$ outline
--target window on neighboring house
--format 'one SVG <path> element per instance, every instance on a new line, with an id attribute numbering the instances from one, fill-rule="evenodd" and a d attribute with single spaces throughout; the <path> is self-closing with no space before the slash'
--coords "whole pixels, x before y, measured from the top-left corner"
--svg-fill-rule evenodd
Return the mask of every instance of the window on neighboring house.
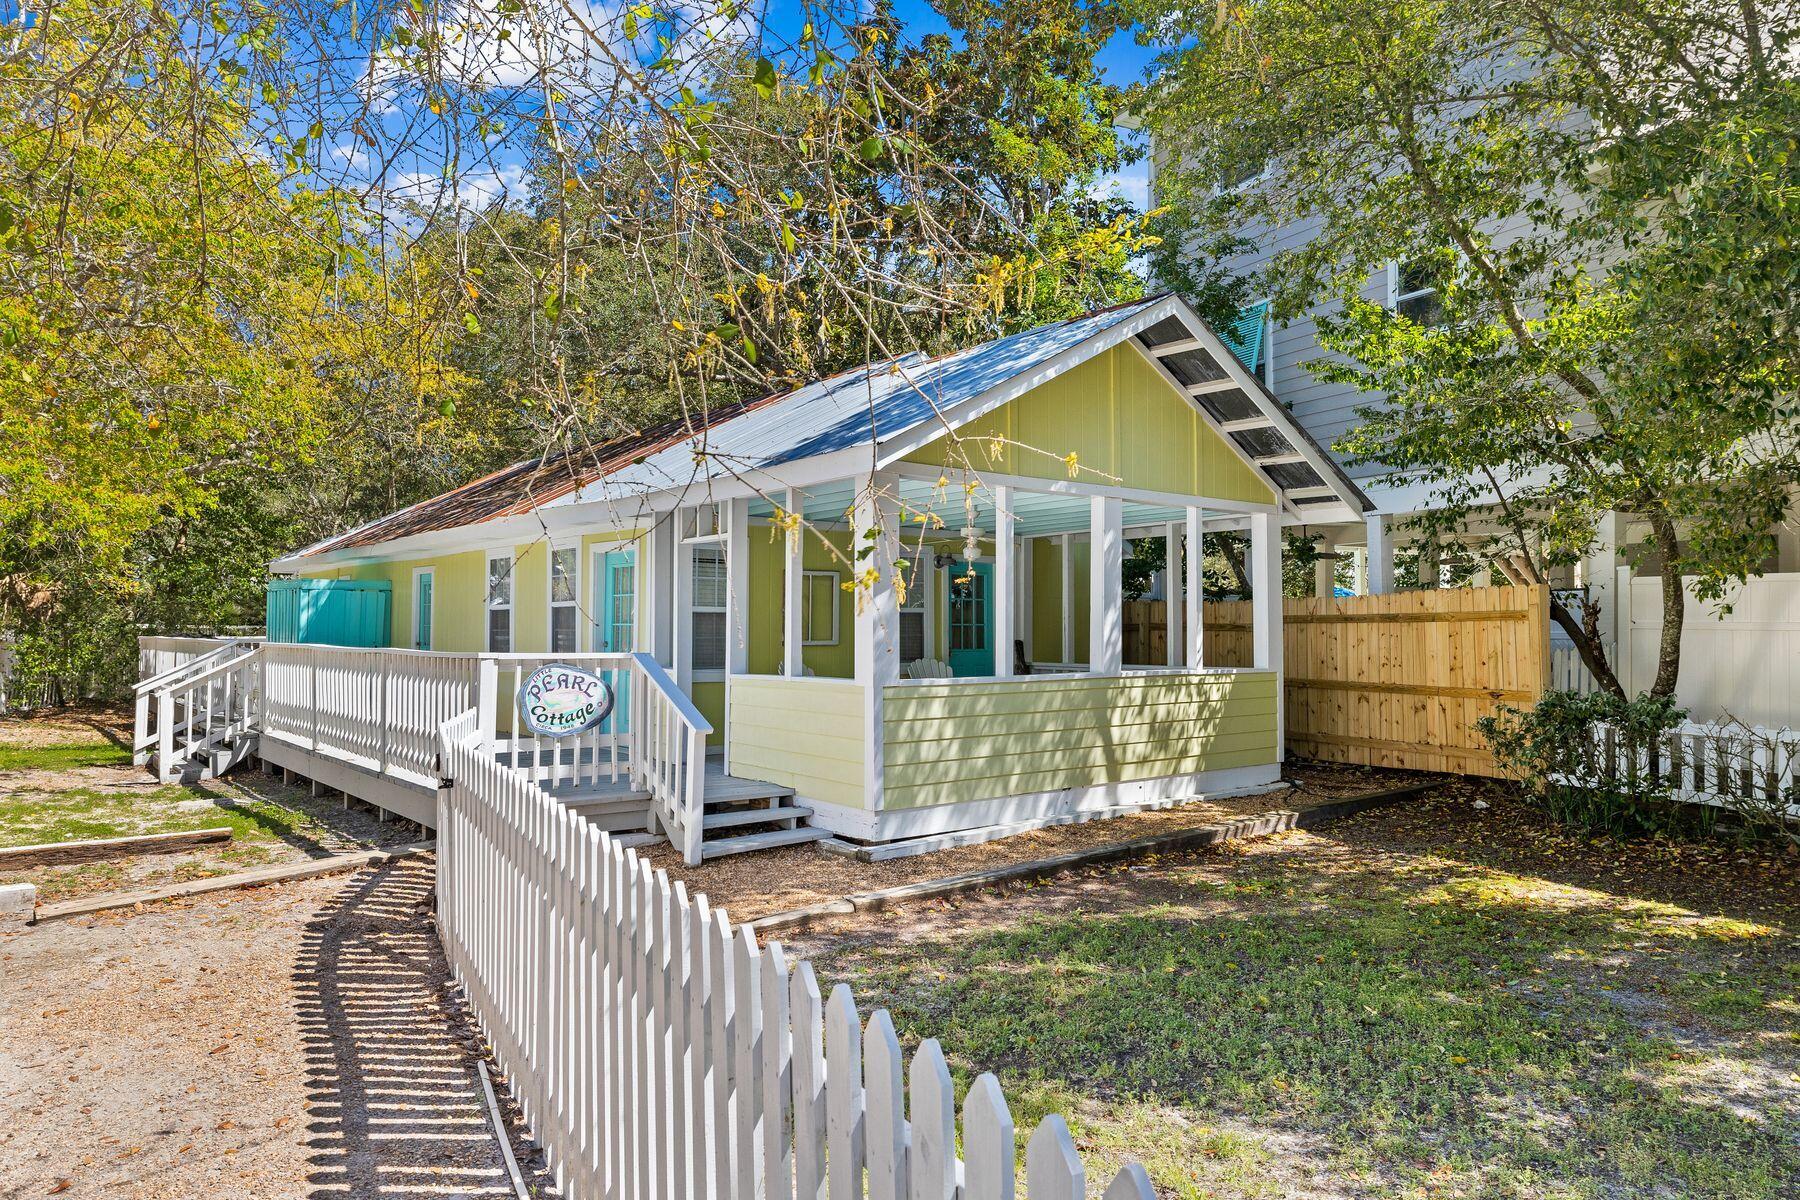
<path id="1" fill-rule="evenodd" d="M 413 648 L 430 651 L 433 647 L 433 623 L 434 571 L 428 568 L 421 568 L 414 571 L 414 625 Z"/>
<path id="2" fill-rule="evenodd" d="M 489 557 L 487 567 L 487 615 L 488 619 L 487 650 L 494 653 L 504 653 L 512 651 L 513 611 L 513 559 L 509 554 Z"/>
<path id="3" fill-rule="evenodd" d="M 575 653 L 578 649 L 578 606 L 577 602 L 578 548 L 572 546 L 552 549 L 549 562 L 550 580 L 550 642 L 549 649 L 551 653 Z"/>
<path id="4" fill-rule="evenodd" d="M 1418 324 L 1428 326 L 1440 324 L 1443 320 L 1437 265 L 1429 260 L 1409 261 L 1396 262 L 1390 269 L 1390 307 L 1396 313 Z"/>
<path id="5" fill-rule="evenodd" d="M 804 571 L 802 585 L 802 644 L 807 646 L 837 645 L 839 640 L 839 605 L 840 581 L 837 571 Z"/>
<path id="6" fill-rule="evenodd" d="M 726 610 L 727 584 L 726 555 L 724 547 L 717 544 L 700 544 L 692 546 L 691 668 L 696 672 L 723 672 L 726 666 L 728 633 Z"/>
<path id="7" fill-rule="evenodd" d="M 905 604 L 900 605 L 899 620 L 899 639 L 900 659 L 903 664 L 918 661 L 929 657 L 926 626 L 927 604 L 931 576 L 929 563 L 922 563 L 916 571 L 909 572 Z"/>
<path id="8" fill-rule="evenodd" d="M 1267 166 L 1267 159 L 1261 155 L 1248 152 L 1221 159 L 1218 180 L 1219 192 L 1229 192 L 1254 181 L 1262 176 Z"/>

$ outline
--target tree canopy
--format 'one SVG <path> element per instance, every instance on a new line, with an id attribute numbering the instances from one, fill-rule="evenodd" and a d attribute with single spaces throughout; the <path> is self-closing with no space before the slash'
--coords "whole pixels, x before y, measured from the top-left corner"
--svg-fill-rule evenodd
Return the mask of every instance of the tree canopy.
<path id="1" fill-rule="evenodd" d="M 1158 175 L 1191 248 L 1242 232 L 1306 226 L 1317 234 L 1272 257 L 1263 282 L 1280 320 L 1317 307 L 1326 357 L 1312 371 L 1378 395 L 1339 449 L 1385 466 L 1390 481 L 1430 480 L 1437 488 L 1427 533 L 1469 533 L 1473 515 L 1500 522 L 1484 551 L 1506 570 L 1535 583 L 1589 550 L 1598 514 L 1614 509 L 1646 517 L 1665 586 L 1664 647 L 1653 693 L 1671 694 L 1678 667 L 1686 575 L 1708 596 L 1762 567 L 1800 466 L 1795 430 L 1796 148 L 1800 95 L 1792 72 L 1800 21 L 1791 5 L 1586 0 L 1546 7 L 1527 0 L 1273 0 L 1196 12 L 1165 0 L 1134 0 L 1133 9 L 1165 50 L 1145 107 L 1166 163 Z M 1394 266 L 1436 291 L 1429 306 L 1397 313 L 1368 298 L 1369 280 Z M 1553 609 L 1605 686 L 1618 687 L 1597 635 L 1559 601 Z"/>
<path id="2" fill-rule="evenodd" d="M 420 3 L 349 6 L 305 0 L 62 0 L 6 26 L 0 95 L 0 428 L 10 447 L 0 466 L 0 635 L 45 672 L 69 680 L 125 662 L 132 625 L 255 623 L 264 564 L 278 554 L 524 457 L 598 443 L 651 422 L 787 387 L 872 358 L 963 343 L 1142 294 L 1132 260 L 1150 241 L 1144 218 L 1097 186 L 1129 153 L 1112 128 L 1124 96 L 1102 80 L 1092 58 L 1117 25 L 1111 8 L 1068 0 L 946 3 L 949 36 L 914 37 L 885 5 L 567 7 L 553 0 L 508 0 L 490 8 Z"/>

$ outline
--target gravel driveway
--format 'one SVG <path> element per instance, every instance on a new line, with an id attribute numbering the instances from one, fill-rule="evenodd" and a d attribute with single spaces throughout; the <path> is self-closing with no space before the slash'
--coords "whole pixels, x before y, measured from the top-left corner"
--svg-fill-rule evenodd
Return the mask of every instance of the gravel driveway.
<path id="1" fill-rule="evenodd" d="M 123 914 L 0 932 L 0 1197 L 259 1198 L 511 1196 L 476 1074 L 479 1046 L 456 999 L 430 921 L 431 865 L 414 861 L 278 887 L 225 893 Z"/>

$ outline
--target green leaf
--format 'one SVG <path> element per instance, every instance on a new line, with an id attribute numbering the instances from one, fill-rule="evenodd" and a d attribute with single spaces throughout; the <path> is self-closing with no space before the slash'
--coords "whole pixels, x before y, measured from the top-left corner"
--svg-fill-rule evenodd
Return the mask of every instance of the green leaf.
<path id="1" fill-rule="evenodd" d="M 794 254 L 797 244 L 795 236 L 787 223 L 783 222 L 781 226 L 781 239 L 784 250 L 789 254 Z"/>
<path id="2" fill-rule="evenodd" d="M 560 291 L 553 290 L 546 295 L 543 309 L 547 318 L 554 320 L 561 314 L 563 300 Z"/>
<path id="3" fill-rule="evenodd" d="M 755 364 L 758 358 L 758 353 L 754 344 L 747 335 L 742 338 L 742 346 L 744 354 L 750 363 Z"/>
<path id="4" fill-rule="evenodd" d="M 472 312 L 465 312 L 463 315 L 463 325 L 467 332 L 472 335 L 479 335 L 481 331 L 481 325 L 476 315 Z"/>
<path id="5" fill-rule="evenodd" d="M 766 100 L 773 98 L 777 85 L 777 76 L 773 63 L 766 58 L 758 58 L 753 77 L 753 82 L 759 95 Z"/>
<path id="6" fill-rule="evenodd" d="M 878 136 L 871 136 L 863 141 L 858 148 L 859 155 L 867 162 L 872 163 L 881 158 L 885 148 L 882 139 Z"/>

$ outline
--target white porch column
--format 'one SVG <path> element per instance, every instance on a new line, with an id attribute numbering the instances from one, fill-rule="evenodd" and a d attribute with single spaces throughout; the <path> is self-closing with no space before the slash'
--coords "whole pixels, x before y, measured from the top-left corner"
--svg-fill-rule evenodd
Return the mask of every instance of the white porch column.
<path id="1" fill-rule="evenodd" d="M 727 503 L 722 514 L 726 520 L 727 628 L 726 669 L 727 676 L 746 673 L 748 668 L 749 532 L 749 500 L 736 498 Z"/>
<path id="2" fill-rule="evenodd" d="M 681 690 L 691 696 L 693 683 L 691 614 L 693 595 L 692 546 L 684 540 L 686 510 L 678 508 L 673 515 L 674 522 L 671 537 L 671 561 L 672 585 L 668 593 L 673 677 Z"/>
<path id="3" fill-rule="evenodd" d="M 1090 499 L 1090 611 L 1089 660 L 1090 671 L 1103 674 L 1119 674 L 1122 670 L 1122 574 L 1123 552 L 1122 504 L 1119 498 L 1096 496 Z"/>
<path id="4" fill-rule="evenodd" d="M 1377 512 L 1368 514 L 1365 520 L 1368 540 L 1366 573 L 1368 594 L 1374 595 L 1391 593 L 1394 589 L 1394 565 L 1393 546 L 1387 526 L 1385 515 Z"/>
<path id="5" fill-rule="evenodd" d="M 995 545 L 994 594 L 990 599 L 993 615 L 994 659 L 995 675 L 1005 677 L 1013 676 L 1017 578 L 1014 541 L 1015 523 L 1012 508 L 1014 490 L 1005 484 L 994 487 L 995 519 Z"/>
<path id="6" fill-rule="evenodd" d="M 1034 643 L 1032 590 L 1035 582 L 1034 567 L 1034 538 L 1024 537 L 1019 540 L 1020 550 L 1018 566 L 1018 597 L 1016 635 L 1024 641 L 1026 662 L 1031 661 Z"/>
<path id="7" fill-rule="evenodd" d="M 1061 615 L 1061 662 L 1066 665 L 1074 661 L 1074 620 L 1073 611 L 1074 581 L 1073 558 L 1073 535 L 1064 533 L 1060 538 L 1061 601 L 1059 610 Z"/>
<path id="8" fill-rule="evenodd" d="M 1622 644 L 1623 626 L 1618 622 L 1623 596 L 1619 589 L 1618 552 L 1622 522 L 1618 512 L 1606 512 L 1597 522 L 1595 542 L 1581 563 L 1587 598 L 1599 605 L 1598 627 L 1602 641 L 1613 647 Z"/>
<path id="9" fill-rule="evenodd" d="M 803 600 L 805 528 L 797 526 L 785 539 L 784 607 L 783 611 L 784 655 L 783 673 L 791 677 L 804 676 Z M 803 495 L 798 489 L 788 488 L 784 496 L 783 507 L 790 516 L 803 514 Z"/>
<path id="10" fill-rule="evenodd" d="M 1186 621 L 1186 576 L 1181 557 L 1181 522 L 1171 522 L 1165 525 L 1165 583 L 1166 647 L 1167 666 L 1178 668 L 1184 665 L 1187 651 L 1183 632 Z"/>
<path id="11" fill-rule="evenodd" d="M 1314 582 L 1315 596 L 1319 598 L 1332 598 L 1335 593 L 1335 577 L 1337 558 L 1321 558 L 1314 562 Z M 1327 547 L 1324 553 L 1335 553 L 1335 547 Z"/>
<path id="12" fill-rule="evenodd" d="M 1254 605 L 1253 667 L 1276 672 L 1275 712 L 1277 760 L 1285 760 L 1285 691 L 1283 669 L 1282 539 L 1279 514 L 1258 512 L 1250 517 L 1251 544 L 1249 549 L 1250 571 Z"/>
<path id="13" fill-rule="evenodd" d="M 1187 667 L 1199 670 L 1205 666 L 1203 605 L 1204 597 L 1203 510 L 1198 507 L 1188 507 L 1186 525 L 1187 552 L 1185 562 L 1185 642 Z"/>
<path id="14" fill-rule="evenodd" d="M 865 795 L 871 811 L 879 811 L 883 803 L 884 769 L 884 691 L 900 679 L 897 599 L 892 579 L 899 552 L 899 514 L 896 501 L 898 478 L 878 472 L 858 494 L 853 512 L 853 545 L 859 549 L 855 575 L 859 581 L 872 570 L 873 585 L 856 596 L 854 658 L 856 679 L 864 692 Z"/>
<path id="15" fill-rule="evenodd" d="M 1259 669 L 1281 669 L 1282 583 L 1282 546 L 1278 514 L 1257 512 L 1250 517 L 1251 544 L 1249 551 L 1251 584 L 1254 602 L 1253 666 Z"/>
<path id="16" fill-rule="evenodd" d="M 673 668 L 673 638 L 675 609 L 671 601 L 674 589 L 677 513 L 669 512 L 656 519 L 644 540 L 643 580 L 640 589 L 643 597 L 639 604 L 646 628 L 638 644 L 666 668 Z"/>

